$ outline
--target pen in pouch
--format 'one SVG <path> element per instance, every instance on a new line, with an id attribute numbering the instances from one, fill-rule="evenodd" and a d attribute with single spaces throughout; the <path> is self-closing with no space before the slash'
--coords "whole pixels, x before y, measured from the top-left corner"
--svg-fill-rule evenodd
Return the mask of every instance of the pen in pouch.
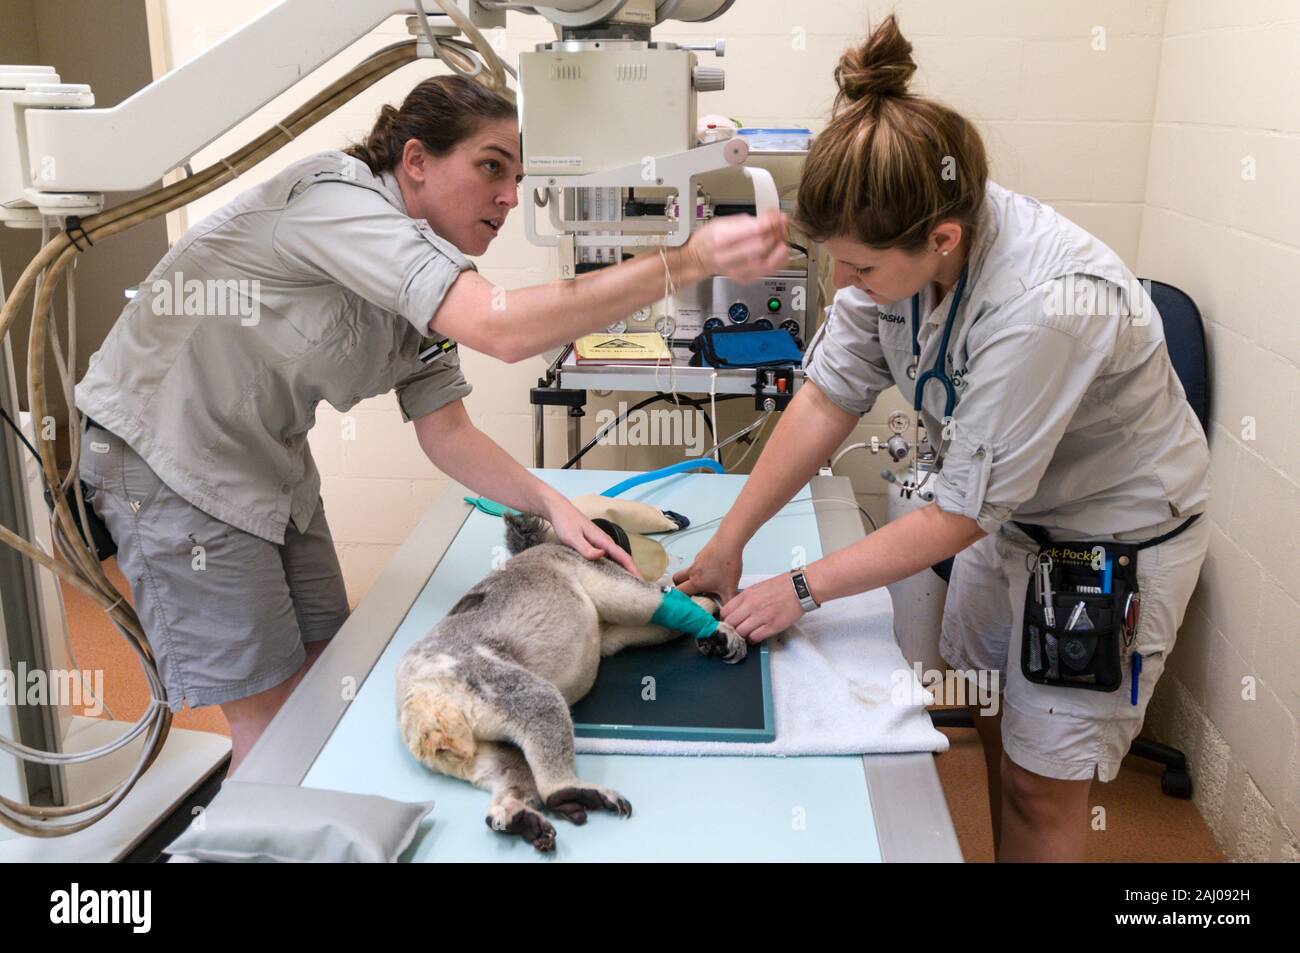
<path id="1" fill-rule="evenodd" d="M 1135 651 L 1132 655 L 1132 673 L 1131 696 L 1131 705 L 1135 707 L 1138 703 L 1139 687 L 1139 682 L 1142 664 L 1142 656 Z"/>
<path id="2" fill-rule="evenodd" d="M 1112 570 L 1113 572 L 1112 554 L 1107 550 L 1105 557 L 1102 575 L 1101 593 L 1105 594 L 1110 594 L 1112 590 Z"/>
<path id="3" fill-rule="evenodd" d="M 1040 555 L 1037 568 L 1038 573 L 1039 599 L 1042 606 L 1044 620 L 1049 627 L 1054 627 L 1056 623 L 1053 604 L 1054 594 L 1051 583 L 1052 560 L 1049 555 Z"/>

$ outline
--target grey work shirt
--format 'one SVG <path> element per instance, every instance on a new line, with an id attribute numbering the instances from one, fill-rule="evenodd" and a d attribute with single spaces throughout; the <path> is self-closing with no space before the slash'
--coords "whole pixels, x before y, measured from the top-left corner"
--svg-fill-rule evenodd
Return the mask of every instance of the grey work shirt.
<path id="1" fill-rule="evenodd" d="M 1160 315 L 1129 269 L 1111 249 L 1046 206 L 990 182 L 968 265 L 967 284 L 954 321 L 946 370 L 955 382 L 956 404 L 946 433 L 952 438 L 939 474 L 932 482 L 940 509 L 970 517 L 991 534 L 1010 519 L 1045 526 L 1056 535 L 1098 538 L 1160 532 L 1205 509 L 1209 459 L 1207 440 L 1168 357 Z M 870 410 L 881 391 L 896 384 L 911 404 L 915 386 L 907 371 L 913 360 L 911 301 L 877 303 L 858 288 L 839 291 L 805 356 L 806 375 L 840 408 L 860 416 Z M 934 366 L 953 292 L 937 303 L 933 289 L 927 286 L 920 307 L 918 376 Z M 933 380 L 924 387 L 923 416 L 933 444 L 940 445 L 945 389 Z"/>
<path id="2" fill-rule="evenodd" d="M 453 282 L 472 263 L 421 220 L 408 216 L 395 178 L 389 172 L 376 177 L 365 164 L 338 151 L 308 156 L 242 194 L 192 227 L 148 276 L 95 355 L 75 394 L 77 407 L 127 442 L 174 491 L 197 507 L 234 527 L 281 544 L 290 518 L 301 532 L 312 522 L 321 483 L 306 440 L 321 399 L 344 412 L 362 399 L 395 389 L 403 418 L 411 421 L 470 393 L 455 351 L 431 350 L 428 324 Z"/>

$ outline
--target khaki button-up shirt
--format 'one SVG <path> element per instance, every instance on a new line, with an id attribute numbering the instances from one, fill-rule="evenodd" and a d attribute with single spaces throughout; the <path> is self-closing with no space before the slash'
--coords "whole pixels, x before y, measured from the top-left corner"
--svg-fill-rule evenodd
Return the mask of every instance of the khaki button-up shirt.
<path id="1" fill-rule="evenodd" d="M 474 266 L 452 245 L 434 233 L 425 221 L 409 217 L 393 175 L 374 176 L 364 163 L 336 151 L 305 158 L 239 196 L 192 227 L 153 270 L 115 324 L 76 390 L 76 406 L 127 442 L 173 490 L 200 509 L 244 531 L 281 544 L 290 519 L 301 532 L 310 523 L 319 499 L 320 478 L 306 442 L 320 400 L 344 412 L 362 399 L 395 390 L 404 420 L 424 416 L 471 392 L 454 353 L 427 336 L 430 320 L 461 271 Z"/>
<path id="2" fill-rule="evenodd" d="M 1010 520 L 1039 524 L 1059 534 L 1092 538 L 1163 531 L 1204 508 L 1208 493 L 1209 454 L 1205 435 L 1169 360 L 1161 319 L 1145 290 L 1111 249 L 1049 208 L 990 182 L 968 268 L 967 284 L 954 319 L 945 368 L 955 384 L 956 406 L 944 428 L 945 388 L 933 380 L 924 387 L 923 417 L 934 446 L 951 437 L 941 471 L 931 483 L 941 509 L 973 518 L 988 533 Z M 931 287 L 921 294 L 918 331 L 919 359 L 913 356 L 911 300 L 877 303 L 856 287 L 839 291 L 805 358 L 807 375 L 838 407 L 859 415 L 868 412 L 883 389 L 896 384 L 911 403 L 916 385 L 907 372 L 915 363 L 917 378 L 935 365 L 953 291 L 937 302 Z"/>

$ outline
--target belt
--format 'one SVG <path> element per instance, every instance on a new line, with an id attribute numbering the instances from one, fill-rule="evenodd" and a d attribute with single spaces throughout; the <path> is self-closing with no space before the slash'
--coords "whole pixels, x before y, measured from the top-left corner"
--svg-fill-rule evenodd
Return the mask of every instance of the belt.
<path id="1" fill-rule="evenodd" d="M 1202 514 L 1197 513 L 1191 516 L 1171 530 L 1154 538 L 1133 543 L 1125 543 L 1120 545 L 1133 545 L 1136 550 L 1141 550 L 1154 547 L 1175 538 L 1197 521 Z M 1011 521 L 1019 528 L 1032 540 L 1042 546 L 1047 546 L 1051 541 L 1045 529 L 1037 524 L 1027 524 L 1016 521 Z"/>

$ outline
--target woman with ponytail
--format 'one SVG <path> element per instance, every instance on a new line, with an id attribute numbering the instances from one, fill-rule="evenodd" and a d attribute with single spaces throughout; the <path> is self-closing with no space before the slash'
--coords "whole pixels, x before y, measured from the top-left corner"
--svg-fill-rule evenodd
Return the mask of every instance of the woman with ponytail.
<path id="1" fill-rule="evenodd" d="M 75 397 L 89 424 L 81 476 L 95 490 L 92 506 L 107 524 L 173 707 L 221 704 L 234 742 L 231 772 L 348 614 L 348 603 L 307 440 L 320 400 L 343 412 L 365 398 L 393 391 L 427 458 L 447 476 L 494 500 L 548 518 L 560 540 L 592 560 L 608 556 L 635 573 L 631 557 L 562 496 L 534 476 L 470 422 L 461 400 L 471 390 L 460 370 L 457 344 L 515 363 L 572 341 L 662 297 L 666 279 L 683 286 L 714 274 L 750 281 L 786 264 L 783 220 L 735 216 L 704 226 L 684 245 L 568 281 L 506 291 L 481 278 L 468 258 L 485 252 L 515 205 L 522 171 L 516 110 L 504 97 L 467 78 L 441 76 L 417 84 L 399 108 L 386 105 L 363 144 L 308 156 L 243 193 L 190 229 L 147 278 L 94 357 Z"/>
<path id="2" fill-rule="evenodd" d="M 997 678 L 1003 692 L 995 708 L 975 713 L 985 753 L 998 859 L 1083 859 L 1091 780 L 1110 781 L 1141 726 L 1145 708 L 1171 649 L 1207 547 L 1208 450 L 1204 433 L 1169 360 L 1159 314 L 1134 275 L 1110 248 L 1045 205 L 989 181 L 985 149 L 973 125 L 954 110 L 911 92 L 912 49 L 891 15 L 838 63 L 834 113 L 808 155 L 798 197 L 797 222 L 833 256 L 837 294 L 805 357 L 806 382 L 787 409 L 737 502 L 693 564 L 675 577 L 684 592 L 720 592 L 725 620 L 753 642 L 778 634 L 822 602 L 891 584 L 955 556 L 939 648 L 955 671 Z M 835 452 L 882 392 L 893 385 L 914 408 L 940 461 L 926 483 L 934 502 L 793 574 L 737 592 L 743 546 Z M 1064 608 L 1053 624 L 1064 630 L 1115 625 L 1111 643 L 1054 635 L 1035 659 L 1042 631 L 1024 626 L 1028 606 L 1038 605 L 1026 565 L 1053 542 L 1083 540 L 1110 552 L 1119 544 L 1136 544 L 1136 599 L 1110 615 L 1096 611 L 1113 581 L 1109 575 Z M 1065 673 L 1067 661 L 1086 669 L 1092 659 L 1065 657 L 1093 645 L 1118 655 L 1123 687 Z"/>

